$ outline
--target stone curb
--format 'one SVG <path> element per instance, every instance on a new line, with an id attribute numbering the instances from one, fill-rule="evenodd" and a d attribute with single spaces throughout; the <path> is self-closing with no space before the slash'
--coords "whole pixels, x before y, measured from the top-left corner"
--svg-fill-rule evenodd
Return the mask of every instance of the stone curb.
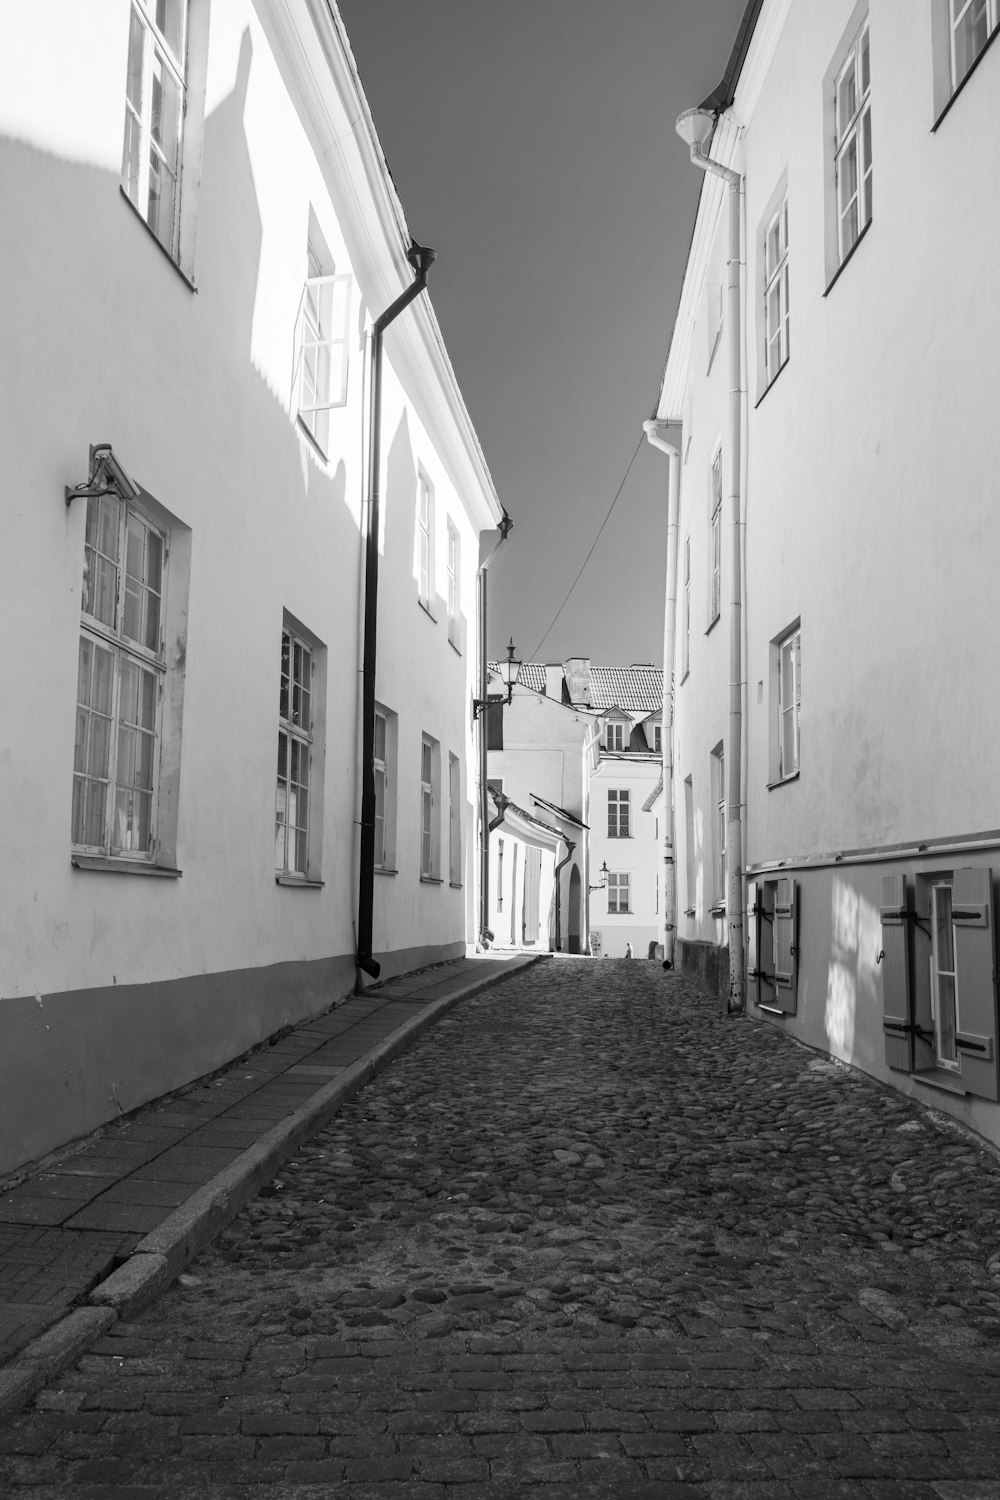
<path id="1" fill-rule="evenodd" d="M 454 994 L 434 1000 L 316 1093 L 298 1110 L 286 1117 L 183 1203 L 137 1245 L 128 1260 L 89 1292 L 88 1305 L 73 1310 L 23 1349 L 9 1367 L 0 1370 L 0 1416 L 18 1412 L 52 1378 L 73 1363 L 117 1320 L 132 1316 L 168 1287 L 186 1263 L 216 1237 L 300 1145 L 323 1127 L 338 1110 L 456 1005 L 512 976 L 502 972 L 468 984 Z M 511 970 L 513 974 L 523 972 L 549 956 L 540 952 Z"/>

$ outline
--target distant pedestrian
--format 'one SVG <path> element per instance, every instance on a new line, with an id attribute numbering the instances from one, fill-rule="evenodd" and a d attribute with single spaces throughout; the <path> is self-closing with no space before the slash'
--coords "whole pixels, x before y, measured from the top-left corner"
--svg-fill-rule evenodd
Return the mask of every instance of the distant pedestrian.
<path id="1" fill-rule="evenodd" d="M 631 942 L 627 942 L 626 946 L 625 955 L 625 959 L 633 959 L 633 951 L 632 947 Z"/>

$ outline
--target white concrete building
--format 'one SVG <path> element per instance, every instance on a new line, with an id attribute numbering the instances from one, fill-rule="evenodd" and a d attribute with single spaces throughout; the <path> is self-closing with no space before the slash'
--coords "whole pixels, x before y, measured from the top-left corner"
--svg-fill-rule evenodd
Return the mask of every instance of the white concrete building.
<path id="1" fill-rule="evenodd" d="M 995 580 L 1000 544 L 1000 428 L 984 415 L 997 388 L 1000 301 L 990 293 L 1000 221 L 1000 51 L 996 5 L 886 0 L 756 0 L 749 5 L 722 84 L 704 107 L 678 122 L 705 177 L 652 437 L 671 451 L 667 598 L 677 603 L 667 633 L 675 690 L 671 743 L 676 830 L 678 964 L 714 978 L 755 1016 L 955 1116 L 1000 1143 L 995 923 L 1000 862 L 1000 700 L 990 687 L 1000 642 Z"/>
<path id="2" fill-rule="evenodd" d="M 415 283 L 410 241 L 334 0 L 103 0 L 99 6 L 40 0 L 0 20 L 0 320 L 4 329 L 0 413 L 6 476 L 0 574 L 5 716 L 0 734 L 0 1174 L 212 1069 L 350 991 L 355 982 L 362 642 L 372 323 Z M 473 609 L 481 535 L 503 516 L 425 291 L 386 329 L 381 421 L 378 636 L 375 669 L 373 950 L 386 974 L 463 953 L 475 920 L 470 714 L 475 679 Z"/>

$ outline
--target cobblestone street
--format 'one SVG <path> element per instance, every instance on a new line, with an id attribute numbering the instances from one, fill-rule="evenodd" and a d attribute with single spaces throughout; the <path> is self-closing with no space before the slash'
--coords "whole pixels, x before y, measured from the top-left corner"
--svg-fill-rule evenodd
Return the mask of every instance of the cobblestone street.
<path id="1" fill-rule="evenodd" d="M 348 1104 L 154 1306 L 107 1337 L 0 1434 L 0 1492 L 25 1500 L 71 1492 L 79 1500 L 137 1500 L 142 1497 L 296 1500 L 490 1500 L 528 1495 L 703 1500 L 828 1500 L 989 1500 L 1000 1492 L 1000 1171 L 993 1156 L 943 1119 L 751 1022 L 720 1017 L 716 1001 L 652 963 L 553 959 L 467 1001 Z"/>

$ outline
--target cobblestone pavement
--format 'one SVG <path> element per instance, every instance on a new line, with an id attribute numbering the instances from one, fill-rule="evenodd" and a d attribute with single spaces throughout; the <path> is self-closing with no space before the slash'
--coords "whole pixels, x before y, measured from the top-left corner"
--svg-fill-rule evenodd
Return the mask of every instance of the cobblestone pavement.
<path id="1" fill-rule="evenodd" d="M 109 1336 L 0 1435 L 0 1492 L 25 1500 L 70 1493 L 79 1500 L 206 1496 L 230 1500 L 499 1500 L 503 1497 L 759 1500 L 994 1500 L 1000 1492 L 1000 1168 L 953 1125 L 752 1021 L 719 1018 L 716 1002 L 653 963 L 556 959 L 466 1002 L 343 1109 L 153 1308 Z"/>

